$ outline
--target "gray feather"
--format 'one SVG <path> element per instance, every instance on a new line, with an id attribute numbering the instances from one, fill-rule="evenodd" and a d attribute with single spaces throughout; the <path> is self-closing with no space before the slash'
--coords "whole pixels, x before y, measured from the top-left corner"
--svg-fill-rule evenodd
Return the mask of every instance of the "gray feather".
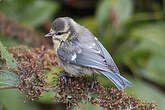
<path id="1" fill-rule="evenodd" d="M 104 57 L 108 66 L 110 66 L 110 68 L 109 69 L 113 71 L 115 73 L 119 73 L 119 71 L 111 56 L 109 53 L 97 39 L 95 39 L 96 44 L 98 45 L 101 50 Z"/>
<path id="2" fill-rule="evenodd" d="M 78 54 L 76 60 L 75 64 L 76 64 L 89 67 L 102 70 L 109 71 L 108 67 L 105 63 L 105 59 L 97 53 L 93 53 L 92 51 L 84 50 L 82 50 L 82 53 Z"/>
<path id="3" fill-rule="evenodd" d="M 82 28 L 81 31 L 80 30 L 81 33 L 78 39 L 79 39 L 79 41 L 82 46 L 80 47 L 85 48 L 86 48 L 90 46 L 94 43 L 97 45 L 93 46 L 92 51 L 94 52 L 101 51 L 99 54 L 103 56 L 103 57 L 106 61 L 106 65 L 108 65 L 108 67 L 111 71 L 115 73 L 119 73 L 119 71 L 110 54 L 109 53 L 100 42 L 90 31 L 82 26 L 80 27 Z M 81 32 L 83 29 L 84 32 Z"/>
<path id="4" fill-rule="evenodd" d="M 105 59 L 97 53 L 95 53 L 91 51 L 86 49 L 87 50 L 82 49 L 81 52 L 82 53 L 71 52 L 66 54 L 65 51 L 59 50 L 58 51 L 58 56 L 60 59 L 61 60 L 65 62 L 73 64 L 82 66 L 89 67 L 97 69 L 107 71 L 111 71 L 107 68 L 109 67 L 105 64 Z M 75 53 L 76 55 L 76 56 L 75 60 L 72 60 L 72 58 Z"/>

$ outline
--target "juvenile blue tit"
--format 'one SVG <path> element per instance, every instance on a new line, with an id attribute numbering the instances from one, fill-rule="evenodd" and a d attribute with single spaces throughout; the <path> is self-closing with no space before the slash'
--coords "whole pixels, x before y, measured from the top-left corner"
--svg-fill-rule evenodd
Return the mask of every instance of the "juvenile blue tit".
<path id="1" fill-rule="evenodd" d="M 68 17 L 59 17 L 61 18 L 56 18 L 53 22 L 49 33 L 44 36 L 47 37 L 52 37 L 52 41 L 53 39 L 55 53 L 58 59 L 60 65 L 64 68 L 65 72 L 66 75 L 71 76 L 79 76 L 96 74 L 102 74 L 105 76 L 115 84 L 119 90 L 123 89 L 127 86 L 132 86 L 132 83 L 120 75 L 119 69 L 118 69 L 111 56 L 108 52 L 98 40 L 89 30 L 75 22 L 74 20 Z"/>

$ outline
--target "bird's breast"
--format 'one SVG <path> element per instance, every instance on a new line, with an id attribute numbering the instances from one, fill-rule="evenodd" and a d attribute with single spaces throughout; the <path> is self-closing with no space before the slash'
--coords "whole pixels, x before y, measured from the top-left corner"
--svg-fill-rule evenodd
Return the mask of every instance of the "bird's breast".
<path id="1" fill-rule="evenodd" d="M 53 42 L 56 55 L 57 53 L 57 49 L 59 48 L 61 41 L 53 39 Z"/>

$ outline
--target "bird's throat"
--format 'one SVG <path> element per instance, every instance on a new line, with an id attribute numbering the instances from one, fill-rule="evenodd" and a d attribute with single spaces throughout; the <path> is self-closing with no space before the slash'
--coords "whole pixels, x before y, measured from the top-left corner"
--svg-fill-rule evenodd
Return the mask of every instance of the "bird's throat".
<path id="1" fill-rule="evenodd" d="M 59 49 L 59 47 L 61 43 L 61 41 L 56 39 L 53 39 L 53 41 L 55 52 L 56 54 L 58 47 Z"/>

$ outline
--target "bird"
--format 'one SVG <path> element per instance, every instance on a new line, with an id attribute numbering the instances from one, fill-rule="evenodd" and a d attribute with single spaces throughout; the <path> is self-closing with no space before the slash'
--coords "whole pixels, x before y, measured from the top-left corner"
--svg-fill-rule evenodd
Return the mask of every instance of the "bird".
<path id="1" fill-rule="evenodd" d="M 94 75 L 93 82 L 92 80 L 91 88 L 95 87 L 94 86 L 94 83 L 96 79 L 96 74 L 102 74 L 107 78 L 113 82 L 119 90 L 123 90 L 124 89 L 128 86 L 132 87 L 132 83 L 122 76 L 120 74 L 119 70 L 108 51 L 107 51 L 101 43 L 88 29 L 83 26 L 79 24 L 71 18 L 69 17 L 58 17 L 52 22 L 50 31 L 44 36 L 47 37 L 51 37 L 54 45 L 55 54 L 56 54 L 58 61 L 61 67 L 63 67 L 63 68 L 65 72 L 61 73 L 60 76 L 63 76 L 66 82 L 66 76 L 76 77 L 80 77 L 86 75 Z"/>

